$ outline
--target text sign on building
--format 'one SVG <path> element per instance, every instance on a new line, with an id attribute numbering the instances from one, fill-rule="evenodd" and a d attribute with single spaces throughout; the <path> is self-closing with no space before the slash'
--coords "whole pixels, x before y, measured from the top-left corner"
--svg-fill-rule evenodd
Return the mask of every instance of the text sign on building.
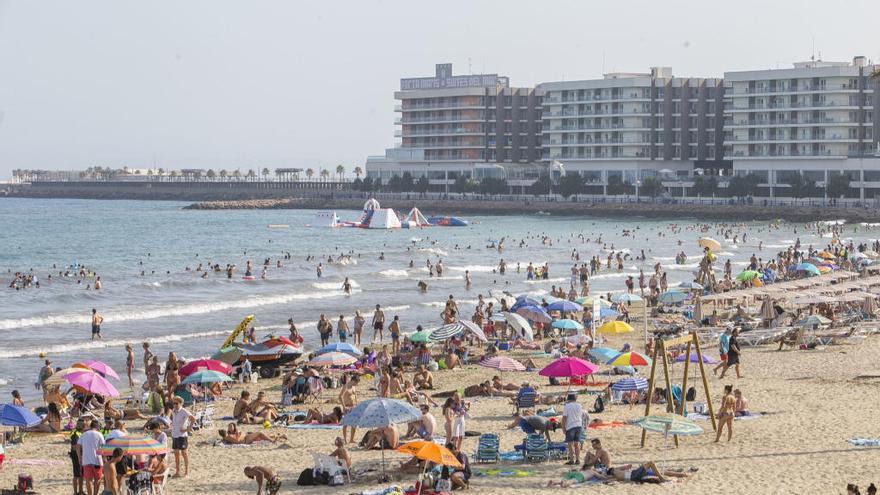
<path id="1" fill-rule="evenodd" d="M 508 87 L 508 77 L 500 77 L 495 74 L 482 74 L 480 75 L 470 75 L 439 77 L 413 78 L 401 79 L 400 84 L 400 90 L 407 90 L 434 89 L 449 88 L 486 87 L 495 87 L 497 86 Z"/>

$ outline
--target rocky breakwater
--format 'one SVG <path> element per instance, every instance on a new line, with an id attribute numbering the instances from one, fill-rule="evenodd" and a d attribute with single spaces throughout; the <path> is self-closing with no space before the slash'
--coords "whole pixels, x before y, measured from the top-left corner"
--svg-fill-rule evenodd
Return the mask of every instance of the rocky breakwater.
<path id="1" fill-rule="evenodd" d="M 724 205 L 707 205 L 684 203 L 659 203 L 647 202 L 618 203 L 558 201 L 546 201 L 530 199 L 516 200 L 489 200 L 451 197 L 445 200 L 412 198 L 408 199 L 380 199 L 382 206 L 405 212 L 414 206 L 419 208 L 426 214 L 477 214 L 496 215 L 548 213 L 552 215 L 573 215 L 613 217 L 686 218 L 713 220 L 768 220 L 781 219 L 800 222 L 843 219 L 849 222 L 877 222 L 880 217 L 878 210 L 865 208 L 836 208 L 816 206 L 800 206 Z M 245 209 L 316 209 L 361 210 L 365 198 L 336 198 L 300 198 L 211 201 L 195 203 L 184 208 L 203 210 Z"/>

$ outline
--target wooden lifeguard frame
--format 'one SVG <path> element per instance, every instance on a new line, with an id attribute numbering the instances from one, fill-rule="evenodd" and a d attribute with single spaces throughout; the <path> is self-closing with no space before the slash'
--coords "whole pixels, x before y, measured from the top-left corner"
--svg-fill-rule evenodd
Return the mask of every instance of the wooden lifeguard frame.
<path id="1" fill-rule="evenodd" d="M 656 337 L 654 341 L 654 347 L 645 412 L 646 417 L 650 414 L 655 384 L 658 359 L 662 360 L 667 396 L 667 411 L 682 415 L 686 409 L 686 399 L 690 358 L 693 346 L 698 358 L 698 362 L 713 430 L 717 430 L 717 425 L 709 389 L 708 381 L 704 366 L 701 348 L 696 332 L 692 332 L 687 335 L 666 340 Z M 674 411 L 674 403 L 671 386 L 667 349 L 670 347 L 687 344 L 686 357 L 684 364 L 684 374 L 682 386 L 681 399 L 678 411 Z M 641 447 L 646 445 L 647 431 L 643 429 L 641 437 Z M 674 441 L 677 448 L 679 444 L 678 435 L 674 435 Z"/>

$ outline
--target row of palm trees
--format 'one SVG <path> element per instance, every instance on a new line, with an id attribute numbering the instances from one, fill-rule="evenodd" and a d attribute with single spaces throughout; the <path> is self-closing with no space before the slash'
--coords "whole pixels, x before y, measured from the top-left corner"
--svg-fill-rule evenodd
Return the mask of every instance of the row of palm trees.
<path id="1" fill-rule="evenodd" d="M 182 178 L 188 179 L 229 180 L 256 180 L 258 172 L 251 168 L 245 172 L 238 169 L 230 171 L 223 169 L 216 171 L 212 169 L 185 172 L 178 170 L 167 171 L 163 168 L 152 168 L 144 170 L 124 168 L 118 169 L 96 166 L 77 172 L 61 172 L 27 169 L 13 169 L 12 174 L 13 180 L 17 182 L 26 182 L 38 180 L 69 180 L 76 178 L 83 180 L 111 180 L 120 176 L 137 175 L 145 176 L 151 178 L 168 178 L 175 180 Z M 342 164 L 336 166 L 335 171 L 336 178 L 340 181 L 344 181 L 346 169 Z M 320 168 L 317 175 L 323 182 L 331 178 L 331 171 L 325 168 Z M 260 180 L 267 180 L 273 173 L 267 166 L 259 171 Z M 304 173 L 308 180 L 312 180 L 316 176 L 315 168 L 306 168 Z M 362 167 L 358 166 L 352 170 L 358 180 L 364 173 Z M 293 172 L 293 180 L 299 180 L 299 172 Z M 276 170 L 274 174 L 277 179 L 286 174 L 281 174 Z"/>

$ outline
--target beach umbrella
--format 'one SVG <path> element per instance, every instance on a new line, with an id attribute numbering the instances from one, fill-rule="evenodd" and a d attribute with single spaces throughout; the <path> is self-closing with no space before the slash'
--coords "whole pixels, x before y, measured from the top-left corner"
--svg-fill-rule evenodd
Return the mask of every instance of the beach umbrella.
<path id="1" fill-rule="evenodd" d="M 607 361 L 606 364 L 614 366 L 646 366 L 651 364 L 651 359 L 644 355 L 633 351 L 621 353 Z"/>
<path id="2" fill-rule="evenodd" d="M 566 313 L 579 312 L 583 311 L 583 307 L 575 302 L 564 300 L 560 300 L 552 303 L 548 305 L 547 310 L 550 311 L 558 311 L 562 313 Z"/>
<path id="3" fill-rule="evenodd" d="M 588 350 L 587 354 L 597 360 L 601 362 L 606 362 L 619 354 L 619 351 L 611 348 L 605 347 L 597 347 Z"/>
<path id="4" fill-rule="evenodd" d="M 717 240 L 708 237 L 704 237 L 699 239 L 698 243 L 701 247 L 710 249 L 712 251 L 717 251 L 721 249 L 721 245 Z"/>
<path id="5" fill-rule="evenodd" d="M 607 300 L 602 298 L 598 298 L 594 296 L 586 296 L 575 299 L 575 302 L 585 307 L 592 307 L 594 303 L 594 300 L 598 299 L 600 307 L 611 307 L 611 302 Z"/>
<path id="6" fill-rule="evenodd" d="M 641 301 L 644 299 L 638 295 L 634 294 L 627 293 L 623 293 L 618 295 L 614 297 L 614 302 L 634 302 Z"/>
<path id="7" fill-rule="evenodd" d="M 818 257 L 820 257 L 826 260 L 832 260 L 836 258 L 835 255 L 826 251 L 821 251 L 823 252 L 818 253 Z"/>
<path id="8" fill-rule="evenodd" d="M 736 276 L 737 281 L 749 281 L 762 275 L 758 272 L 753 270 L 745 270 Z"/>
<path id="9" fill-rule="evenodd" d="M 9 404 L 4 404 L 0 406 L 0 425 L 15 427 L 30 427 L 40 423 L 43 419 L 25 407 Z"/>
<path id="10" fill-rule="evenodd" d="M 614 334 L 619 334 L 631 332 L 635 331 L 629 324 L 623 321 L 616 320 L 607 322 L 599 327 L 597 331 L 600 333 L 613 335 Z"/>
<path id="11" fill-rule="evenodd" d="M 233 380 L 228 375 L 218 371 L 208 370 L 198 370 L 186 377 L 181 383 L 184 384 L 201 384 L 223 382 L 229 382 Z"/>
<path id="12" fill-rule="evenodd" d="M 833 322 L 825 317 L 820 315 L 810 315 L 797 322 L 797 326 L 805 327 L 809 328 L 809 327 L 829 325 Z"/>
<path id="13" fill-rule="evenodd" d="M 45 381 L 46 385 L 62 385 L 66 383 L 65 377 L 69 374 L 74 373 L 80 373 L 87 372 L 94 373 L 94 371 L 88 368 L 75 367 L 71 367 L 56 371 Z"/>
<path id="14" fill-rule="evenodd" d="M 578 331 L 583 330 L 584 326 L 579 322 L 575 320 L 567 319 L 560 319 L 556 320 L 552 323 L 552 327 L 563 330 L 570 330 Z"/>
<path id="15" fill-rule="evenodd" d="M 458 468 L 463 467 L 454 454 L 445 447 L 432 441 L 418 440 L 414 440 L 400 446 L 396 450 L 401 453 L 413 455 L 417 458 L 425 461 L 420 479 L 423 480 L 429 462 L 434 464 Z M 417 493 L 421 495 L 423 482 L 421 482 Z"/>
<path id="16" fill-rule="evenodd" d="M 363 354 L 361 350 L 349 343 L 345 342 L 337 342 L 326 345 L 315 352 L 316 355 L 320 355 L 335 352 L 347 354 L 357 357 L 361 356 Z"/>
<path id="17" fill-rule="evenodd" d="M 87 368 L 92 370 L 97 373 L 98 373 L 105 377 L 111 377 L 118 380 L 119 378 L 118 374 L 108 365 L 104 362 L 90 359 L 78 362 L 71 366 L 75 368 Z"/>
<path id="18" fill-rule="evenodd" d="M 76 373 L 70 373 L 65 376 L 65 380 L 73 386 L 82 391 L 107 397 L 119 397 L 119 393 L 115 387 L 107 380 L 96 372 L 90 372 L 84 371 Z"/>
<path id="19" fill-rule="evenodd" d="M 492 297 L 496 299 L 500 304 L 505 304 L 508 308 L 517 303 L 517 299 L 508 294 L 502 294 L 504 293 L 496 295 L 492 294 Z"/>
<path id="20" fill-rule="evenodd" d="M 592 341 L 591 337 L 584 334 L 578 333 L 580 334 L 576 334 L 564 337 L 565 342 L 574 345 L 584 345 L 588 344 Z"/>
<path id="21" fill-rule="evenodd" d="M 427 330 L 423 330 L 414 333 L 409 336 L 411 342 L 416 343 L 428 343 L 430 334 Z"/>
<path id="22" fill-rule="evenodd" d="M 456 322 L 442 326 L 432 331 L 429 336 L 430 340 L 435 341 L 443 341 L 453 337 L 454 336 L 459 334 L 464 331 L 464 327 Z"/>
<path id="23" fill-rule="evenodd" d="M 363 401 L 359 403 L 350 411 L 344 414 L 341 421 L 342 425 L 369 429 L 382 428 L 398 424 L 420 421 L 421 417 L 421 411 L 409 403 L 400 400 L 382 397 Z M 385 466 L 384 449 L 382 449 L 382 458 L 383 478 L 385 478 Z"/>
<path id="24" fill-rule="evenodd" d="M 237 347 L 233 346 L 228 346 L 219 350 L 212 355 L 211 358 L 212 359 L 223 362 L 227 364 L 232 365 L 237 362 L 243 353 L 241 349 Z"/>
<path id="25" fill-rule="evenodd" d="M 335 366 L 347 366 L 357 362 L 358 359 L 350 354 L 339 352 L 329 352 L 316 356 L 305 364 L 318 367 Z"/>
<path id="26" fill-rule="evenodd" d="M 629 377 L 618 381 L 611 385 L 611 389 L 617 391 L 633 391 L 644 390 L 648 388 L 648 382 L 645 378 L 639 377 Z"/>
<path id="27" fill-rule="evenodd" d="M 530 321 L 545 323 L 551 323 L 552 319 L 545 309 L 539 306 L 524 306 L 517 309 L 516 313 Z"/>
<path id="28" fill-rule="evenodd" d="M 599 317 L 600 319 L 609 318 L 616 318 L 618 317 L 620 313 L 616 311 L 609 308 L 600 308 L 600 312 Z"/>
<path id="29" fill-rule="evenodd" d="M 199 359 L 186 363 L 179 371 L 180 376 L 186 377 L 200 370 L 208 370 L 220 372 L 229 375 L 232 371 L 232 366 L 224 362 L 212 359 Z"/>
<path id="30" fill-rule="evenodd" d="M 691 281 L 689 282 L 681 282 L 678 286 L 679 288 L 691 290 L 703 290 L 704 288 L 702 285 L 696 282 Z"/>
<path id="31" fill-rule="evenodd" d="M 512 358 L 505 356 L 498 356 L 488 359 L 482 360 L 478 363 L 479 365 L 487 368 L 496 369 L 500 371 L 526 371 L 526 367 L 518 361 Z"/>
<path id="32" fill-rule="evenodd" d="M 473 334 L 478 339 L 483 342 L 488 342 L 488 339 L 483 330 L 476 324 L 471 321 L 467 320 L 458 320 L 458 324 L 462 326 L 465 330 Z"/>
<path id="33" fill-rule="evenodd" d="M 702 362 L 705 364 L 717 364 L 718 361 L 706 355 L 702 355 Z M 690 355 L 689 361 L 693 363 L 698 363 L 700 360 L 695 352 L 691 352 Z M 674 362 L 684 362 L 686 359 L 686 353 L 682 353 L 677 356 L 674 360 Z"/>
<path id="34" fill-rule="evenodd" d="M 814 265 L 809 263 L 801 263 L 795 266 L 795 271 L 802 271 L 808 273 L 812 275 L 820 275 L 821 273 L 818 268 Z"/>
<path id="35" fill-rule="evenodd" d="M 582 376 L 594 373 L 599 370 L 598 366 L 585 360 L 574 357 L 564 357 L 554 361 L 540 370 L 538 374 L 542 376 L 553 377 L 565 377 Z"/>
<path id="36" fill-rule="evenodd" d="M 703 433 L 703 429 L 693 421 L 679 415 L 671 413 L 659 413 L 641 418 L 634 421 L 633 424 L 645 430 L 664 434 L 665 436 L 674 435 L 682 436 L 697 435 Z"/>
<path id="37" fill-rule="evenodd" d="M 156 455 L 167 454 L 169 450 L 168 446 L 151 437 L 122 436 L 110 439 L 101 447 L 97 450 L 99 455 L 110 456 L 116 448 L 122 449 L 124 455 Z"/>
<path id="38" fill-rule="evenodd" d="M 662 293 L 658 296 L 658 302 L 665 304 L 678 304 L 682 302 L 687 299 L 687 294 L 677 290 L 670 290 Z"/>
<path id="39" fill-rule="evenodd" d="M 533 331 L 528 321 L 522 316 L 516 313 L 505 313 L 505 318 L 509 325 L 521 334 L 524 338 L 530 342 L 534 340 Z"/>

